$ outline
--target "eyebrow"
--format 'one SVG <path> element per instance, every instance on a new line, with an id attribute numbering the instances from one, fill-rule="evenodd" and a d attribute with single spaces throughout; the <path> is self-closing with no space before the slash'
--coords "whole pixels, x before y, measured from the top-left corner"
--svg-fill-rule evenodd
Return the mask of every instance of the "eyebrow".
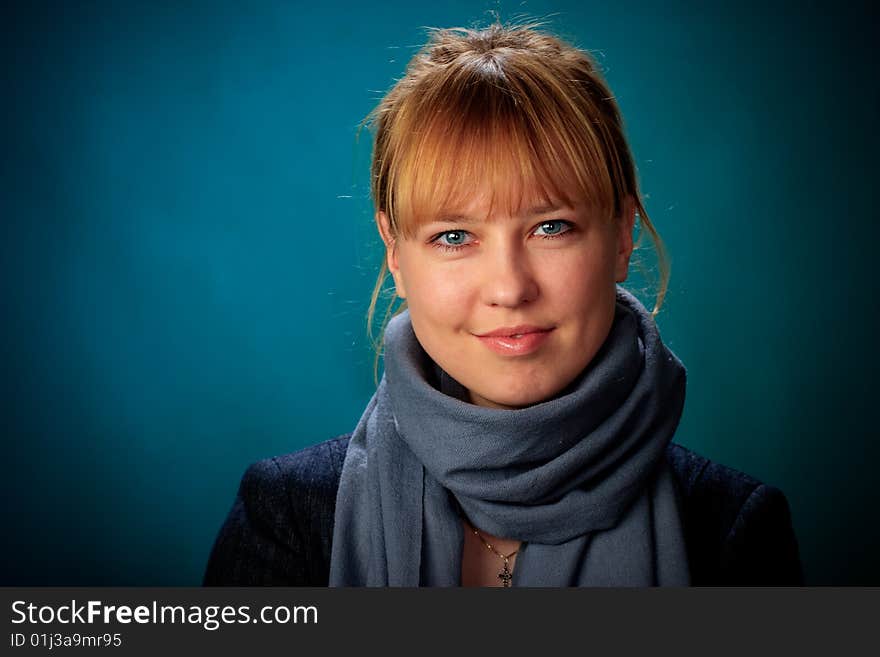
<path id="1" fill-rule="evenodd" d="M 467 215 L 455 213 L 449 214 L 441 214 L 437 216 L 432 223 L 447 223 L 460 224 L 458 223 L 469 224 L 478 223 L 483 221 Z M 529 217 L 556 212 L 563 209 L 570 209 L 563 205 L 549 204 L 537 206 L 531 208 L 522 215 Z"/>

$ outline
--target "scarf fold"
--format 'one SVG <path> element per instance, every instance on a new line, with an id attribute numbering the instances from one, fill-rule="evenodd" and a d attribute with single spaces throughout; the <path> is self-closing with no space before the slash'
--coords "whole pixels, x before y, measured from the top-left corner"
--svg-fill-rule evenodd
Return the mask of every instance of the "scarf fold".
<path id="1" fill-rule="evenodd" d="M 615 316 L 607 339 L 585 370 L 556 398 L 520 410 L 502 410 L 467 404 L 467 391 L 429 359 L 414 334 L 407 311 L 392 319 L 385 332 L 385 374 L 353 433 L 345 458 L 337 496 L 330 571 L 330 586 L 459 586 L 463 538 L 461 514 L 485 533 L 522 541 L 513 574 L 513 586 L 686 586 L 690 581 L 677 495 L 665 454 L 684 408 L 685 367 L 662 342 L 652 317 L 636 298 L 618 286 Z"/>

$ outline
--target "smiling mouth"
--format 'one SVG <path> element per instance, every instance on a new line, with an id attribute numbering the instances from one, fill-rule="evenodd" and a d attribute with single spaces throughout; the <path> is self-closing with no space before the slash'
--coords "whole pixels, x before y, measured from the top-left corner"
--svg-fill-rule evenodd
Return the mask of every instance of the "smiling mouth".
<path id="1" fill-rule="evenodd" d="M 554 327 L 544 327 L 528 325 L 517 325 L 519 326 L 503 327 L 481 334 L 473 334 L 480 338 L 489 337 L 507 337 L 520 338 L 526 335 L 534 333 L 545 333 L 553 330 Z"/>
<path id="2" fill-rule="evenodd" d="M 500 329 L 487 334 L 475 335 L 478 340 L 491 351 L 499 355 L 512 357 L 529 355 L 539 350 L 552 333 L 554 328 L 547 329 L 534 327 L 523 328 L 517 327 L 514 329 Z"/>

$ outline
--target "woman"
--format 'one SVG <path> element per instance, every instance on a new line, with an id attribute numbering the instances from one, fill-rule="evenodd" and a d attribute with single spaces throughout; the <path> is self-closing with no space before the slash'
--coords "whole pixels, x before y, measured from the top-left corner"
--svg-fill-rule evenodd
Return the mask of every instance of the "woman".
<path id="1" fill-rule="evenodd" d="M 407 308 L 388 322 L 384 335 L 385 374 L 353 434 L 293 454 L 254 464 L 244 475 L 238 498 L 213 548 L 205 584 L 375 586 L 578 586 L 582 585 L 799 584 L 802 576 L 786 500 L 780 491 L 671 443 L 685 400 L 685 368 L 661 341 L 653 318 L 663 300 L 668 272 L 662 245 L 644 210 L 616 102 L 587 54 L 533 28 L 494 25 L 485 30 L 438 30 L 375 110 L 372 193 L 386 257 L 371 303 L 371 316 L 388 270 Z M 657 244 L 663 278 L 653 314 L 617 284 L 627 278 L 635 216 Z"/>

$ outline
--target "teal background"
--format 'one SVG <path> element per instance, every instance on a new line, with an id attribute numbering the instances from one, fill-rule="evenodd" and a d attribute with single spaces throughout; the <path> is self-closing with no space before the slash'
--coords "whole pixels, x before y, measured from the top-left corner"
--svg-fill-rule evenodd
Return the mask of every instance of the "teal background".
<path id="1" fill-rule="evenodd" d="M 0 175 L 2 323 L 3 498 L 0 585 L 198 585 L 212 543 L 248 463 L 351 431 L 372 392 L 372 357 L 363 319 L 380 257 L 368 193 L 369 136 L 356 141 L 357 126 L 426 38 L 422 26 L 464 25 L 488 19 L 487 10 L 549 18 L 552 30 L 596 52 L 625 115 L 650 213 L 672 255 L 672 281 L 659 323 L 664 338 L 689 369 L 688 399 L 677 441 L 782 488 L 789 497 L 809 584 L 880 584 L 875 383 L 875 255 L 878 233 L 872 193 L 877 176 L 878 91 L 872 40 L 877 10 L 842 2 L 793 7 L 777 2 L 719 4 L 575 1 L 384 3 L 372 7 L 333 0 L 316 4 L 289 2 L 24 3 L 2 9 L 2 153 Z"/>

